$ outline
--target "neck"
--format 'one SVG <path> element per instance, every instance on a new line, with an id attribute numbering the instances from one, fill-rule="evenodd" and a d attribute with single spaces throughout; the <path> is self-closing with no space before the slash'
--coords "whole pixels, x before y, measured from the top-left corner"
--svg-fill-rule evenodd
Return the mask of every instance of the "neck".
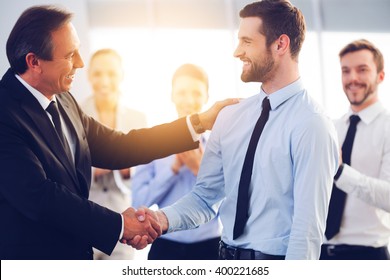
<path id="1" fill-rule="evenodd" d="M 280 64 L 276 66 L 274 72 L 272 76 L 269 80 L 263 82 L 262 87 L 263 91 L 268 94 L 271 94 L 285 87 L 290 84 L 299 79 L 300 75 L 299 72 L 298 63 L 292 60 L 287 63 L 285 61 L 281 68 Z"/>
<path id="2" fill-rule="evenodd" d="M 41 87 L 39 82 L 38 79 L 36 79 L 31 75 L 27 72 L 24 73 L 19 75 L 25 82 L 38 91 L 44 95 L 47 99 L 52 100 L 52 99 L 55 94 L 56 93 L 48 93 L 45 89 Z"/>
<path id="3" fill-rule="evenodd" d="M 372 95 L 371 98 L 366 100 L 367 101 L 359 105 L 352 105 L 351 103 L 351 110 L 356 113 L 357 113 L 363 110 L 377 102 L 379 100 L 377 95 L 376 93 Z"/>

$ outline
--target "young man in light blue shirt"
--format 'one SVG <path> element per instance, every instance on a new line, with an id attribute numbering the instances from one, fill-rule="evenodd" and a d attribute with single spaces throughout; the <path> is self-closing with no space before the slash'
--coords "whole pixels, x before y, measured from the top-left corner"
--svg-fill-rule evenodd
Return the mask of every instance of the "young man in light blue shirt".
<path id="1" fill-rule="evenodd" d="M 239 42 L 234 55 L 243 62 L 241 79 L 245 82 L 262 82 L 260 93 L 222 111 L 213 127 L 193 191 L 173 205 L 156 212 L 163 229 L 169 232 L 193 228 L 212 219 L 217 214 L 213 207 L 216 203 L 222 202 L 218 211 L 223 225 L 220 259 L 318 259 L 324 236 L 325 226 L 333 179 L 337 169 L 339 151 L 335 129 L 331 121 L 309 95 L 302 83 L 299 72 L 298 57 L 305 35 L 305 22 L 302 13 L 288 1 L 276 1 L 264 0 L 247 5 L 240 13 L 241 20 L 238 36 Z M 264 99 L 268 99 L 270 106 L 269 116 L 257 145 L 249 188 L 249 207 L 243 233 L 237 237 L 233 235 L 240 178 L 247 149 L 256 122 L 265 107 L 261 105 Z"/>

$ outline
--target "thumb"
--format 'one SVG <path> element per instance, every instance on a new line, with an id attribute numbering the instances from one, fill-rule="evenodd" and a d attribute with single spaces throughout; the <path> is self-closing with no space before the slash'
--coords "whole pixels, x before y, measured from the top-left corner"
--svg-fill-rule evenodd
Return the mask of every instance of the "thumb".
<path id="1" fill-rule="evenodd" d="M 145 217 L 146 213 L 144 208 L 140 208 L 135 212 L 136 218 L 137 216 L 138 221 L 142 222 L 145 221 Z"/>

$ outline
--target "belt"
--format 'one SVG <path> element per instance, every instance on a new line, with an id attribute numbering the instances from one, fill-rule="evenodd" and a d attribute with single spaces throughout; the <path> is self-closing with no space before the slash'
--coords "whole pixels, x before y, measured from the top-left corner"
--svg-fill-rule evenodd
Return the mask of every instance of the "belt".
<path id="1" fill-rule="evenodd" d="M 355 245 L 337 245 L 323 244 L 323 251 L 325 248 L 325 251 L 327 255 L 332 257 L 333 256 L 346 254 L 355 253 L 371 253 L 377 251 L 387 250 L 387 246 L 375 248 L 377 247 L 375 247 Z"/>
<path id="2" fill-rule="evenodd" d="M 219 250 L 219 258 L 222 260 L 284 260 L 286 256 L 278 255 L 272 255 L 263 253 L 263 252 L 250 249 L 243 249 L 227 245 L 222 241 L 220 241 Z"/>

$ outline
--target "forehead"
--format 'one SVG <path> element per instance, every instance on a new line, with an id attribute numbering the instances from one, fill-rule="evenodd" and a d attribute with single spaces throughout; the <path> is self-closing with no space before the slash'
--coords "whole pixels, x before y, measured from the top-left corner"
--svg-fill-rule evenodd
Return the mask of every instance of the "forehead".
<path id="1" fill-rule="evenodd" d="M 96 69 L 103 68 L 101 69 L 110 68 L 121 69 L 121 63 L 117 56 L 110 53 L 102 53 L 104 54 L 99 54 L 93 58 L 90 62 L 90 70 L 94 70 Z"/>
<path id="2" fill-rule="evenodd" d="M 53 50 L 58 52 L 62 54 L 65 53 L 74 51 L 78 49 L 80 45 L 80 41 L 76 30 L 71 22 L 65 24 L 58 29 L 56 30 L 51 33 L 53 45 Z"/>
<path id="3" fill-rule="evenodd" d="M 238 34 L 238 37 L 241 38 L 245 37 L 252 38 L 258 36 L 262 36 L 259 31 L 261 30 L 262 22 L 261 18 L 257 17 L 244 17 L 246 18 L 241 18 L 240 23 Z"/>
<path id="4" fill-rule="evenodd" d="M 197 90 L 203 93 L 207 91 L 207 86 L 205 82 L 191 76 L 181 75 L 182 76 L 178 76 L 175 80 L 172 86 L 173 93 L 174 92 L 182 90 L 186 90 L 190 91 L 193 90 Z"/>
<path id="5" fill-rule="evenodd" d="M 363 65 L 371 66 L 375 66 L 374 57 L 371 51 L 364 49 L 345 54 L 344 56 L 340 58 L 340 62 L 342 67 L 355 67 Z"/>

